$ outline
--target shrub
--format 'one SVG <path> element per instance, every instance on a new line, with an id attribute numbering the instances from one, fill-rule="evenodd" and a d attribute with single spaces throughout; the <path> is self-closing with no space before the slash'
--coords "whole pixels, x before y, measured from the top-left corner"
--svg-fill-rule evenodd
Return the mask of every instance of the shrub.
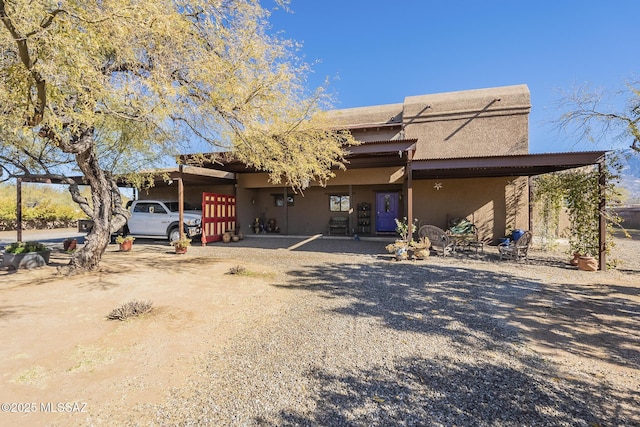
<path id="1" fill-rule="evenodd" d="M 45 245 L 39 242 L 15 242 L 6 247 L 5 252 L 10 253 L 17 254 L 35 252 L 39 252 L 44 251 L 48 249 Z"/>
<path id="2" fill-rule="evenodd" d="M 233 275 L 237 274 L 239 275 L 244 274 L 247 272 L 245 267 L 239 265 L 234 267 L 233 267 L 229 270 L 228 274 L 232 274 Z"/>
<path id="3" fill-rule="evenodd" d="M 135 237 L 131 236 L 126 236 L 118 235 L 115 240 L 115 241 L 117 244 L 121 244 L 125 242 L 125 241 L 129 241 L 133 242 L 135 239 Z"/>
<path id="4" fill-rule="evenodd" d="M 110 320 L 119 320 L 123 321 L 131 317 L 135 317 L 139 316 L 148 312 L 152 309 L 152 302 L 148 301 L 142 301 L 132 300 L 115 309 L 111 311 L 107 317 Z"/>

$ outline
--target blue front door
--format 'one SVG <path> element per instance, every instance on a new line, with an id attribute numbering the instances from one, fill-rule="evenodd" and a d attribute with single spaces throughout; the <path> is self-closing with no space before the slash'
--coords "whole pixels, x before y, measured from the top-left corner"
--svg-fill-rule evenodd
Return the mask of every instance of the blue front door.
<path id="1" fill-rule="evenodd" d="M 392 193 L 377 193 L 376 198 L 376 232 L 391 232 L 395 231 L 396 227 L 395 219 L 398 218 L 399 193 L 396 192 Z"/>

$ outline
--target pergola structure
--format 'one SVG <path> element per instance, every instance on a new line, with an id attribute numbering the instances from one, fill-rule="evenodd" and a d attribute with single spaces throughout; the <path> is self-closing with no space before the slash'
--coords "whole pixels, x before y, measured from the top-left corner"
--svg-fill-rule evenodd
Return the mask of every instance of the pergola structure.
<path id="1" fill-rule="evenodd" d="M 224 184 L 235 180 L 235 175 L 234 173 L 193 166 L 180 165 L 176 167 L 156 169 L 148 171 L 141 171 L 152 173 L 155 177 L 156 183 L 168 180 L 178 182 L 178 187 L 181 189 L 183 184 L 192 185 L 197 185 L 201 184 L 208 185 Z M 43 178 L 42 176 L 31 176 L 27 175 L 16 178 L 16 241 L 22 241 L 23 224 L 22 217 L 22 183 L 61 184 L 66 184 L 68 181 L 60 177 Z M 117 181 L 118 186 L 122 188 L 132 188 L 132 185 L 121 179 Z M 82 176 L 67 177 L 82 186 L 84 180 Z M 183 197 L 179 193 L 178 197 Z"/>

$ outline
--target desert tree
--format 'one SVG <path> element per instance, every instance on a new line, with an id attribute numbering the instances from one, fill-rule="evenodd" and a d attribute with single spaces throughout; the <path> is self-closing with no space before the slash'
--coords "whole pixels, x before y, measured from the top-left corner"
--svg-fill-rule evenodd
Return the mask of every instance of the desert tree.
<path id="1" fill-rule="evenodd" d="M 212 147 L 211 152 L 228 152 L 248 165 L 268 172 L 272 180 L 299 189 L 312 180 L 324 182 L 332 176 L 332 168 L 344 168 L 345 147 L 354 142 L 350 134 L 328 127 L 321 112 L 329 100 L 322 88 L 310 92 L 306 87 L 307 65 L 296 56 L 297 44 L 271 33 L 268 20 L 271 13 L 256 0 L 159 0 L 139 2 L 112 0 L 89 2 L 78 0 L 0 0 L 0 160 L 4 178 L 21 176 L 40 180 L 55 178 L 67 184 L 74 200 L 95 223 L 84 247 L 73 255 L 68 271 L 97 269 L 111 234 L 125 223 L 129 215 L 122 205 L 116 181 L 125 175 L 130 182 L 139 183 L 142 178 L 133 172 L 157 165 L 195 145 Z M 90 198 L 82 197 L 77 185 L 86 184 L 92 189 Z M 274 3 L 286 7 L 286 0 Z"/>
<path id="2" fill-rule="evenodd" d="M 565 111 L 558 120 L 558 124 L 561 129 L 571 134 L 581 141 L 593 141 L 611 137 L 629 144 L 631 149 L 640 154 L 640 81 L 631 81 L 627 85 L 625 90 L 619 92 L 615 96 L 603 90 L 591 89 L 585 86 L 578 87 L 571 92 L 562 94 L 561 99 L 559 103 L 561 110 Z M 615 100 L 622 101 L 616 103 Z"/>

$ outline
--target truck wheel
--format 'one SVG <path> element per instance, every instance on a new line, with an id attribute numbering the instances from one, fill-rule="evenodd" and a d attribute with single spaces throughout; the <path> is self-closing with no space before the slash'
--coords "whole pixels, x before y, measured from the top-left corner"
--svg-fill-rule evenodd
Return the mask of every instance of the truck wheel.
<path id="1" fill-rule="evenodd" d="M 178 227 L 174 227 L 169 231 L 169 235 L 168 235 L 170 243 L 171 242 L 179 240 L 180 236 L 180 232 Z"/>

